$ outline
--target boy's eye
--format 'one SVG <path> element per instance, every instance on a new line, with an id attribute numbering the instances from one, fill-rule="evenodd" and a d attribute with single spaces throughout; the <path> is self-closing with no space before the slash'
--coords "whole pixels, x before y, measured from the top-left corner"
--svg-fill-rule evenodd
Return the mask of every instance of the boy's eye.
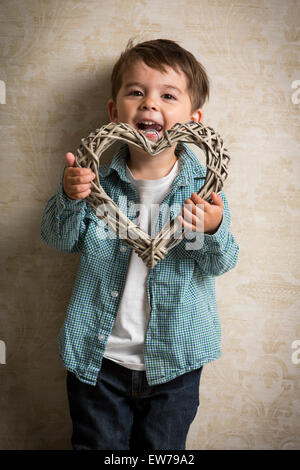
<path id="1" fill-rule="evenodd" d="M 143 93 L 141 91 L 137 90 L 132 90 L 129 94 L 129 95 L 133 95 L 139 93 Z"/>
<path id="2" fill-rule="evenodd" d="M 140 96 L 143 94 L 144 93 L 139 90 L 131 90 L 129 93 L 129 95 Z M 163 96 L 167 98 L 166 99 L 170 100 L 168 99 L 174 100 L 176 99 L 173 95 L 169 94 L 164 94 Z M 141 95 L 137 95 L 140 93 Z"/>
<path id="3" fill-rule="evenodd" d="M 174 99 L 176 98 L 172 95 L 170 94 L 166 94 L 163 96 L 169 97 L 166 99 Z"/>

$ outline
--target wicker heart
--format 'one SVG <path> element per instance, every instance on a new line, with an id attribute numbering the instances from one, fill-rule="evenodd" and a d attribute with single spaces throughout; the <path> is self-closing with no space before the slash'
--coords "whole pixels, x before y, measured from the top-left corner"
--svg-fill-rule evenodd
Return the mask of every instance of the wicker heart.
<path id="1" fill-rule="evenodd" d="M 122 235 L 123 241 L 137 253 L 149 268 L 155 267 L 158 261 L 162 260 L 168 252 L 172 248 L 183 239 L 185 230 L 180 221 L 176 218 L 166 223 L 154 239 L 126 217 L 115 203 L 106 193 L 101 186 L 98 172 L 101 154 L 117 140 L 124 141 L 141 148 L 153 156 L 177 142 L 183 142 L 195 144 L 205 152 L 207 169 L 205 183 L 196 193 L 203 199 L 209 200 L 212 192 L 220 192 L 228 175 L 227 169 L 230 157 L 223 145 L 223 140 L 213 129 L 195 121 L 190 121 L 183 124 L 177 123 L 171 129 L 164 131 L 163 136 L 156 142 L 151 141 L 144 135 L 126 123 L 109 123 L 91 133 L 87 138 L 81 139 L 81 144 L 76 153 L 76 163 L 77 167 L 91 168 L 96 177 L 92 183 L 92 189 L 90 194 L 86 199 L 93 211 L 99 219 L 105 220 L 106 224 L 111 227 L 118 236 Z"/>

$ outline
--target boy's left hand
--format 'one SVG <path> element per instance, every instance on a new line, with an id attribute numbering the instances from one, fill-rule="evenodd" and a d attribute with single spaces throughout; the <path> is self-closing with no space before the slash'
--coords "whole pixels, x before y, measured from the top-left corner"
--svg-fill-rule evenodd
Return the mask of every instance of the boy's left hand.
<path id="1" fill-rule="evenodd" d="M 213 202 L 210 203 L 199 197 L 196 193 L 192 193 L 191 198 L 186 199 L 185 203 L 182 207 L 182 215 L 178 215 L 178 220 L 188 229 L 209 234 L 212 234 L 216 232 L 221 224 L 223 215 L 223 201 L 221 196 L 212 191 L 211 198 Z M 188 207 L 184 207 L 187 203 Z M 202 206 L 197 206 L 198 204 Z"/>

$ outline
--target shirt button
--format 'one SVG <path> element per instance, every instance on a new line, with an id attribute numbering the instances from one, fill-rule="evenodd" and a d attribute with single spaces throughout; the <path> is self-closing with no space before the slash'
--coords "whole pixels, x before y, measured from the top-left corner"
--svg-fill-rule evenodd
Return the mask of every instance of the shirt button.
<path id="1" fill-rule="evenodd" d="M 99 334 L 98 337 L 99 340 L 102 341 L 105 339 L 105 335 L 101 334 Z"/>
<path id="2" fill-rule="evenodd" d="M 119 295 L 118 291 L 114 290 L 112 291 L 111 292 L 111 296 L 113 297 L 117 297 Z"/>
<path id="3" fill-rule="evenodd" d="M 127 251 L 127 247 L 125 246 L 121 246 L 120 249 L 121 252 L 126 252 Z"/>
<path id="4" fill-rule="evenodd" d="M 131 200 L 129 202 L 128 200 L 128 205 L 131 206 L 135 204 L 135 202 Z"/>

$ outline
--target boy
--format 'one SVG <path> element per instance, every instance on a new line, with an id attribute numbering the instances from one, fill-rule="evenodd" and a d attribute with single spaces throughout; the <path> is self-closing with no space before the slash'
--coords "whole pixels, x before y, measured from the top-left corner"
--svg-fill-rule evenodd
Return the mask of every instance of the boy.
<path id="1" fill-rule="evenodd" d="M 215 278 L 233 268 L 238 259 L 238 246 L 229 231 L 230 213 L 225 195 L 212 194 L 211 204 L 203 200 L 195 193 L 204 183 L 206 170 L 188 147 L 181 143 L 168 148 L 154 157 L 130 144 L 122 145 L 109 165 L 101 165 L 99 171 L 102 188 L 127 214 L 127 207 L 121 207 L 120 196 L 130 205 L 140 203 L 139 226 L 153 236 L 159 232 L 165 222 L 158 216 L 156 230 L 151 231 L 149 219 L 151 205 L 178 205 L 181 210 L 180 220 L 186 229 L 197 234 L 202 223 L 203 246 L 198 249 L 186 249 L 186 237 L 169 251 L 164 259 L 150 271 L 137 254 L 116 237 L 99 237 L 100 230 L 105 230 L 105 224 L 96 217 L 86 202 L 94 175 L 90 169 L 74 167 L 75 156 L 71 153 L 66 154 L 66 167 L 57 192 L 48 202 L 42 220 L 42 238 L 51 245 L 61 250 L 81 253 L 80 267 L 64 324 L 59 334 L 60 355 L 67 370 L 67 390 L 73 427 L 72 442 L 73 449 L 93 449 L 170 450 L 185 449 L 186 436 L 199 406 L 199 383 L 203 365 L 219 357 L 221 332 L 215 296 Z M 133 46 L 129 44 L 115 65 L 112 74 L 112 97 L 107 104 L 110 121 L 127 123 L 141 131 L 150 127 L 156 129 L 160 136 L 177 122 L 201 121 L 203 114 L 201 108 L 209 94 L 209 83 L 205 70 L 192 54 L 170 40 L 158 39 Z"/>

